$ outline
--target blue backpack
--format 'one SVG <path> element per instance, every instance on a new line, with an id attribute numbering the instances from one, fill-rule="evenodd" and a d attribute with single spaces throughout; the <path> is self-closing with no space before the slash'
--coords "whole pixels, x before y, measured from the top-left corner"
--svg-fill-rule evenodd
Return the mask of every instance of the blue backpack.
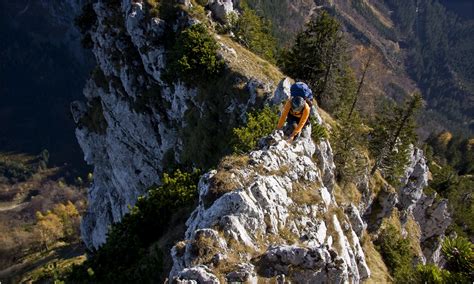
<path id="1" fill-rule="evenodd" d="M 290 89 L 291 97 L 295 97 L 298 96 L 303 98 L 308 103 L 310 107 L 312 107 L 313 95 L 311 90 L 308 86 L 308 85 L 302 82 L 298 82 L 294 84 L 293 84 Z"/>

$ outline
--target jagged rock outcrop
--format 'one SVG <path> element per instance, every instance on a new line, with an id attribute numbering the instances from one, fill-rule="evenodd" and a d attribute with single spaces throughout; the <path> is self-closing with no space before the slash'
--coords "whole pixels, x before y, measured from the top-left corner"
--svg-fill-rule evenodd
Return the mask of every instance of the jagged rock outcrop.
<path id="1" fill-rule="evenodd" d="M 409 164 L 407 165 L 404 176 L 401 179 L 402 186 L 399 191 L 399 205 L 401 209 L 411 212 L 413 208 L 417 202 L 421 197 L 424 189 L 428 184 L 428 180 L 429 170 L 422 150 L 412 147 L 411 152 Z"/>
<path id="2" fill-rule="evenodd" d="M 417 202 L 414 208 L 413 214 L 416 221 L 419 225 L 421 230 L 420 242 L 426 262 L 430 263 L 441 264 L 442 262 L 441 253 L 441 249 L 446 230 L 451 223 L 452 219 L 449 213 L 448 204 L 448 200 L 442 199 L 437 200 L 437 196 L 435 192 L 431 197 L 423 193 L 421 197 Z"/>
<path id="3" fill-rule="evenodd" d="M 333 177 L 327 172 L 334 169 L 330 144 L 325 139 L 316 145 L 311 138 L 302 137 L 292 144 L 287 143 L 280 132 L 276 132 L 262 141 L 261 149 L 244 156 L 233 156 L 226 159 L 224 167 L 204 174 L 199 183 L 199 204 L 186 223 L 187 228 L 184 241 L 172 248 L 173 268 L 170 274 L 170 279 L 189 280 L 201 279 L 211 273 L 217 276 L 240 281 L 250 281 L 256 283 L 255 277 L 276 277 L 280 274 L 297 283 L 343 283 L 349 281 L 358 282 L 370 275 L 357 233 L 353 230 L 350 220 L 338 206 L 331 191 L 334 182 Z M 188 271 L 196 272 L 200 270 L 204 275 L 189 274 Z"/>
<path id="4" fill-rule="evenodd" d="M 228 17 L 232 14 L 236 14 L 236 12 L 234 9 L 235 5 L 237 1 L 233 0 L 210 0 L 208 4 L 209 7 L 212 12 L 213 16 L 220 21 L 224 23 L 228 22 Z"/>
<path id="5" fill-rule="evenodd" d="M 448 202 L 446 199 L 436 200 L 436 193 L 431 196 L 426 195 L 423 191 L 428 185 L 429 171 L 423 151 L 417 148 L 413 148 L 410 162 L 405 171 L 405 174 L 401 181 L 403 185 L 399 190 L 400 202 L 399 207 L 403 210 L 402 223 L 411 215 L 419 226 L 421 234 L 419 240 L 423 255 L 423 261 L 437 264 L 441 261 L 440 256 L 441 247 L 445 232 L 452 220 L 448 211 Z"/>
<path id="6" fill-rule="evenodd" d="M 74 119 L 77 124 L 76 135 L 87 163 L 94 166 L 94 182 L 89 191 L 88 209 L 82 220 L 82 238 L 89 248 L 97 247 L 104 243 L 109 225 L 113 222 L 118 222 L 140 195 L 145 194 L 147 188 L 160 182 L 160 175 L 168 160 L 180 161 L 180 154 L 186 146 L 182 138 L 183 129 L 187 126 L 186 115 L 192 113 L 199 118 L 206 110 L 207 102 L 198 98 L 199 91 L 191 86 L 186 86 L 178 80 L 170 84 L 162 81 L 161 76 L 166 68 L 166 51 L 164 43 L 167 32 L 179 30 L 198 22 L 186 13 L 187 6 L 176 12 L 177 16 L 175 22 L 166 22 L 162 19 L 150 16 L 149 6 L 140 1 L 118 1 L 114 2 L 102 0 L 93 3 L 93 12 L 97 19 L 89 32 L 93 45 L 93 51 L 98 65 L 83 91 L 88 103 L 74 102 L 71 107 Z M 224 59 L 227 69 L 234 72 L 229 84 L 229 89 L 233 83 L 241 89 L 241 96 L 237 99 L 233 98 L 223 103 L 229 105 L 218 120 L 222 123 L 243 119 L 248 108 L 273 94 L 279 81 L 283 76 L 277 71 L 270 70 L 275 77 L 268 77 L 258 68 L 264 68 L 264 61 L 246 51 L 245 55 L 241 55 L 242 50 L 232 47 L 230 40 L 215 36 L 221 47 L 219 54 Z M 252 72 L 246 72 L 244 68 L 235 69 L 236 58 L 252 61 Z M 212 94 L 217 98 L 222 97 L 218 94 Z"/>
<path id="7" fill-rule="evenodd" d="M 391 217 L 394 210 L 397 210 L 402 231 L 404 235 L 412 234 L 412 238 L 416 236 L 417 240 L 411 240 L 415 243 L 419 244 L 420 249 L 418 257 L 420 261 L 438 264 L 441 260 L 440 255 L 441 244 L 446 230 L 452 221 L 449 213 L 446 199 L 437 200 L 436 195 L 429 196 L 423 192 L 428 185 L 430 175 L 425 156 L 422 150 L 412 146 L 409 152 L 409 162 L 403 175 L 400 180 L 400 185 L 397 190 L 383 180 L 379 179 L 378 192 L 376 196 L 373 195 L 369 181 L 361 181 L 359 188 L 362 188 L 363 197 L 358 209 L 366 210 L 361 212 L 363 212 L 365 221 L 370 223 L 368 228 L 372 231 L 377 231 L 383 222 L 387 217 Z M 420 232 L 408 232 L 409 229 L 418 231 Z M 410 225 L 408 224 L 412 219 L 415 223 Z"/>

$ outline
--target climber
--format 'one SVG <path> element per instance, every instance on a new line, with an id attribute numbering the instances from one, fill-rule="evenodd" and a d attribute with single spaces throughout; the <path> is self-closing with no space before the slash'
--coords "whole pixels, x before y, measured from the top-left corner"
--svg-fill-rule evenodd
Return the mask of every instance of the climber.
<path id="1" fill-rule="evenodd" d="M 301 82 L 297 82 L 290 87 L 291 96 L 285 105 L 278 122 L 277 129 L 282 129 L 289 142 L 292 142 L 302 131 L 304 127 L 310 124 L 310 120 L 309 119 L 311 111 L 312 103 L 312 93 L 310 89 L 306 84 Z M 285 127 L 283 127 L 286 121 Z"/>

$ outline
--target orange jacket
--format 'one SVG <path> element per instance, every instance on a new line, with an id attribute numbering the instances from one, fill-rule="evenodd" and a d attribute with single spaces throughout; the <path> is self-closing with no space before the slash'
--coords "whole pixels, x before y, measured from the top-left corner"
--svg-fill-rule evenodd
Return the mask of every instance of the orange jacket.
<path id="1" fill-rule="evenodd" d="M 291 110 L 291 100 L 288 100 L 285 105 L 278 122 L 277 129 L 281 129 L 283 126 L 286 120 L 289 113 L 293 116 L 300 118 L 300 120 L 297 126 L 293 131 L 293 132 L 290 137 L 293 138 L 300 133 L 307 121 L 309 117 L 310 113 L 310 109 L 309 105 L 305 102 L 305 105 L 303 111 L 299 113 L 293 113 Z"/>

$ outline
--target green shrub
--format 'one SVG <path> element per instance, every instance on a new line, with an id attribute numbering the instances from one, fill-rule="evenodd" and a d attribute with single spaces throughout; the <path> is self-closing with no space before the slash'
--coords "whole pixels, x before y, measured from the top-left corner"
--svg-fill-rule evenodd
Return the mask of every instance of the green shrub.
<path id="1" fill-rule="evenodd" d="M 269 135 L 276 127 L 278 119 L 278 116 L 275 111 L 268 107 L 266 107 L 261 110 L 249 113 L 246 125 L 233 130 L 234 136 L 234 141 L 235 141 L 233 146 L 234 152 L 240 153 L 247 152 L 256 148 L 258 141 L 265 136 Z"/>
<path id="2" fill-rule="evenodd" d="M 313 119 L 311 121 L 312 131 L 311 136 L 313 140 L 315 143 L 319 143 L 321 140 L 326 139 L 329 137 L 327 129 L 324 126 Z"/>
<path id="3" fill-rule="evenodd" d="M 194 85 L 204 84 L 211 81 L 222 72 L 224 65 L 223 61 L 217 57 L 218 46 L 214 38 L 207 30 L 206 26 L 202 24 L 197 24 L 183 30 L 178 36 L 173 48 L 170 51 L 168 63 L 169 69 L 165 76 L 167 81 L 174 81 L 176 76 L 183 81 L 189 84 L 196 84 Z"/>
<path id="4" fill-rule="evenodd" d="M 17 161 L 4 157 L 0 156 L 0 176 L 7 178 L 11 182 L 24 181 L 31 177 L 34 173 L 33 168 L 26 164 L 19 161 Z"/>
<path id="5" fill-rule="evenodd" d="M 199 176 L 199 171 L 188 173 L 177 170 L 172 175 L 164 174 L 162 180 L 162 185 L 158 187 L 152 187 L 149 191 L 147 197 L 140 197 L 129 213 L 125 215 L 120 223 L 113 224 L 108 234 L 107 242 L 96 251 L 81 266 L 75 267 L 68 280 L 72 282 L 128 283 L 140 282 L 151 283 L 163 278 L 164 268 L 163 254 L 157 243 L 170 227 L 174 227 L 178 224 L 171 224 L 173 218 L 177 218 L 184 223 L 184 219 L 188 216 L 197 197 L 197 183 Z"/>
<path id="6" fill-rule="evenodd" d="M 442 247 L 442 251 L 447 263 L 446 262 L 446 267 L 449 271 L 463 274 L 467 276 L 470 274 L 473 276 L 474 268 L 474 246 L 468 239 L 460 237 L 455 238 L 447 238 L 444 242 Z"/>
<path id="7" fill-rule="evenodd" d="M 403 279 L 409 279 L 413 276 L 414 270 L 412 266 L 412 262 L 414 255 L 410 247 L 409 240 L 401 238 L 401 234 L 395 226 L 390 225 L 382 230 L 376 242 L 376 248 L 380 253 L 391 274 L 395 277 L 396 282 L 403 282 Z"/>
<path id="8" fill-rule="evenodd" d="M 416 269 L 416 279 L 418 283 L 422 283 L 439 284 L 446 283 L 449 281 L 446 281 L 450 278 L 450 274 L 449 271 L 444 270 L 434 265 L 430 264 L 431 265 L 418 265 Z"/>

